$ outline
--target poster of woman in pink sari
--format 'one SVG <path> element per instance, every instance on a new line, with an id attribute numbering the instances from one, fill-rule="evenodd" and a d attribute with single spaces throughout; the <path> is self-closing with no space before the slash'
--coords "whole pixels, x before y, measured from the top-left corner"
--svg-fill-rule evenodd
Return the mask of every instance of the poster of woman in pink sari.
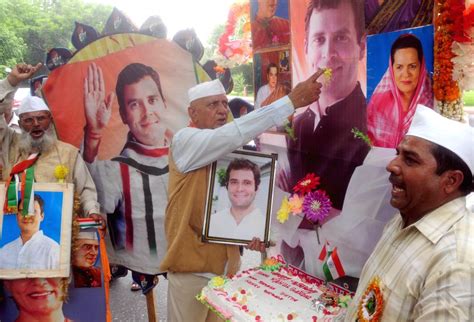
<path id="1" fill-rule="evenodd" d="M 375 37 L 381 36 L 387 44 L 387 37 L 396 37 L 395 41 L 391 42 L 388 66 L 380 81 L 371 95 L 367 109 L 368 129 L 368 134 L 374 146 L 391 148 L 395 148 L 407 132 L 418 104 L 433 108 L 433 94 L 430 76 L 428 70 L 432 70 L 432 66 L 427 66 L 426 55 L 432 51 L 429 42 L 423 45 L 419 38 L 423 33 L 417 37 L 414 33 L 419 33 L 421 30 L 405 30 L 395 33 L 381 34 Z M 426 34 L 432 37 L 432 26 L 421 28 L 427 30 Z M 378 58 L 381 54 L 377 51 L 374 55 L 374 59 Z M 368 80 L 373 80 L 369 71 Z M 369 51 L 370 47 L 371 37 L 369 37 Z M 378 46 L 381 41 L 376 41 Z M 428 60 L 432 62 L 432 56 Z"/>

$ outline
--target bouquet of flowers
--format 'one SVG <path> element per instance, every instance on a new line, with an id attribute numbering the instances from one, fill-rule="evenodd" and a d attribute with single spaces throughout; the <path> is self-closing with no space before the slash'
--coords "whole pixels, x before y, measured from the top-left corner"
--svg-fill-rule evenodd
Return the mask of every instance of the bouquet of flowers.
<path id="1" fill-rule="evenodd" d="M 332 206 L 332 204 L 328 196 L 325 191 L 321 189 L 317 189 L 320 183 L 320 178 L 313 173 L 309 173 L 293 187 L 293 192 L 289 197 L 285 196 L 277 213 L 277 219 L 281 224 L 288 220 L 290 214 L 294 216 L 304 216 L 317 227 L 319 227 L 322 221 L 328 216 Z"/>

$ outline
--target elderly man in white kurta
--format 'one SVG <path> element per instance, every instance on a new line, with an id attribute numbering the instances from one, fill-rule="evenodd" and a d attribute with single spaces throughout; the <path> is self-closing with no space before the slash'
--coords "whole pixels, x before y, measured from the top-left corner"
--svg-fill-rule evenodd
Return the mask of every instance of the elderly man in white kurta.
<path id="1" fill-rule="evenodd" d="M 77 148 L 56 138 L 53 125 L 53 118 L 48 107 L 41 98 L 34 96 L 27 96 L 21 103 L 19 109 L 19 124 L 22 130 L 21 134 L 8 127 L 3 116 L 5 110 L 0 107 L 0 141 L 2 153 L 1 160 L 3 164 L 2 175 L 3 181 L 8 181 L 16 174 L 21 174 L 29 168 L 34 169 L 34 182 L 58 182 L 59 179 L 55 173 L 59 166 L 65 169 L 63 181 L 69 183 L 74 183 L 74 188 L 80 197 L 81 206 L 85 216 L 90 216 L 100 221 L 96 189 L 89 172 Z M 25 64 L 17 64 L 5 80 L 0 80 L 0 102 L 8 94 L 16 90 L 20 82 L 30 78 L 41 65 L 33 66 Z"/>

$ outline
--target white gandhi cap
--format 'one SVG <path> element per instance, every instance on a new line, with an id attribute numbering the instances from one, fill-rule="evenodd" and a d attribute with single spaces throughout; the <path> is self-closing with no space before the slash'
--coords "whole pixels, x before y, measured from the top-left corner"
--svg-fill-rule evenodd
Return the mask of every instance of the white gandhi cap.
<path id="1" fill-rule="evenodd" d="M 446 118 L 429 108 L 419 104 L 410 127 L 406 135 L 419 137 L 444 147 L 454 153 L 464 161 L 474 176 L 474 129 L 468 125 Z"/>
<path id="2" fill-rule="evenodd" d="M 50 111 L 48 107 L 45 103 L 44 100 L 36 96 L 32 96 L 28 95 L 21 101 L 18 115 L 20 115 L 24 113 L 32 112 L 45 111 Z"/>
<path id="3" fill-rule="evenodd" d="M 77 239 L 85 239 L 94 240 L 98 241 L 97 233 L 92 231 L 83 231 L 78 234 Z"/>
<path id="4" fill-rule="evenodd" d="M 216 95 L 226 94 L 225 90 L 220 80 L 216 79 L 215 80 L 202 83 L 196 85 L 188 90 L 188 93 L 189 103 L 193 102 L 193 101 L 203 97 L 211 96 Z"/>

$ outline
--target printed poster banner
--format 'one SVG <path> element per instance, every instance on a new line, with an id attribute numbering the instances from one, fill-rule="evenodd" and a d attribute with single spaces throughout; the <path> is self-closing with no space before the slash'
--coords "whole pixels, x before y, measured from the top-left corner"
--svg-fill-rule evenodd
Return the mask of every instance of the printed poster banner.
<path id="1" fill-rule="evenodd" d="M 44 94 L 54 116 L 59 138 L 79 147 L 97 187 L 101 211 L 107 218 L 107 251 L 110 263 L 123 266 L 138 273 L 155 275 L 160 273 L 159 266 L 166 250 L 166 241 L 164 231 L 164 215 L 167 199 L 168 165 L 168 149 L 172 136 L 180 129 L 189 124 L 187 90 L 198 82 L 209 79 L 200 66 L 194 62 L 191 54 L 171 41 L 138 34 L 118 34 L 98 39 L 80 50 L 68 63 L 52 72 L 44 89 Z"/>
<path id="2" fill-rule="evenodd" d="M 187 125 L 188 120 L 187 111 L 187 89 L 196 84 L 196 75 L 194 65 L 190 54 L 171 41 L 138 34 L 120 34 L 101 38 L 82 49 L 65 65 L 55 70 L 49 75 L 48 80 L 43 89 L 45 98 L 52 111 L 56 125 L 59 138 L 80 148 L 83 141 L 83 131 L 79 130 L 84 128 L 86 124 L 84 106 L 84 84 L 88 74 L 88 70 L 93 62 L 101 68 L 105 87 L 102 94 L 106 96 L 114 93 L 118 75 L 127 65 L 134 63 L 140 63 L 152 68 L 159 74 L 163 97 L 166 103 L 166 112 L 161 114 L 160 122 L 165 123 L 172 133 Z M 118 155 L 125 144 L 129 127 L 123 123 L 119 111 L 118 98 L 116 94 L 111 106 L 112 114 L 107 125 L 101 134 L 101 140 L 98 159 L 109 159 Z"/>
<path id="3" fill-rule="evenodd" d="M 432 85 L 433 63 L 433 26 L 427 26 L 385 33 L 369 36 L 367 41 L 368 55 L 368 67 L 367 71 L 368 85 L 368 104 L 367 108 L 368 128 L 368 134 L 374 146 L 389 148 L 395 148 L 400 142 L 408 130 L 418 104 L 424 105 L 433 108 L 434 101 Z"/>
<path id="4" fill-rule="evenodd" d="M 99 237 L 95 229 L 79 232 L 74 241 L 72 260 L 72 272 L 71 277 L 61 278 L 35 278 L 8 280 L 0 280 L 0 321 L 14 322 L 21 316 L 33 315 L 43 322 L 49 320 L 53 317 L 60 321 L 74 321 L 78 322 L 101 321 L 107 321 L 106 288 L 108 284 L 104 277 L 104 258 L 99 246 Z"/>
<path id="5" fill-rule="evenodd" d="M 46 183 L 35 183 L 33 198 L 33 212 L 24 215 L 20 212 L 16 213 L 4 213 L 0 209 L 0 278 L 11 279 L 38 277 L 69 276 L 70 266 L 71 233 L 70 229 L 71 225 L 73 184 Z M 0 202 L 2 205 L 5 195 L 5 186 L 0 184 Z"/>
<path id="6" fill-rule="evenodd" d="M 266 50 L 271 47 L 276 47 L 289 44 L 290 36 L 290 26 L 288 10 L 288 0 L 274 0 L 270 1 L 266 0 L 251 0 L 250 4 L 251 8 L 251 26 L 253 50 L 255 51 Z"/>
<path id="7" fill-rule="evenodd" d="M 393 147 L 370 147 L 360 137 L 368 134 L 367 67 L 367 40 L 365 33 L 364 1 L 345 2 L 333 8 L 314 9 L 311 1 L 290 2 L 291 38 L 291 69 L 293 86 L 306 79 L 319 68 L 330 68 L 332 75 L 329 80 L 321 77 L 323 85 L 319 101 L 306 108 L 297 111 L 292 122 L 293 137 L 267 134 L 260 138 L 264 152 L 279 152 L 279 169 L 277 176 L 277 185 L 274 209 L 278 210 L 282 198 L 293 192 L 292 187 L 310 172 L 320 177 L 320 189 L 324 189 L 332 201 L 332 208 L 328 216 L 317 229 L 312 222 L 292 214 L 285 224 L 275 223 L 280 239 L 272 251 L 283 254 L 287 262 L 303 269 L 310 274 L 324 278 L 323 266 L 317 259 L 326 242 L 336 249 L 346 275 L 335 282 L 354 291 L 357 285 L 361 270 L 381 234 L 384 225 L 397 212 L 389 204 L 390 188 L 385 167 L 394 154 Z M 429 53 L 432 47 L 432 32 L 428 31 L 431 27 L 424 27 L 427 31 L 399 31 L 392 41 L 402 33 L 420 34 L 424 50 Z M 384 65 L 387 70 L 389 55 L 385 54 Z M 377 67 L 370 61 L 369 72 Z M 378 57 L 380 62 L 379 45 L 375 45 Z M 427 66 L 432 58 L 426 54 Z M 384 69 L 378 77 L 379 81 Z M 353 134 L 358 133 L 359 139 Z"/>

